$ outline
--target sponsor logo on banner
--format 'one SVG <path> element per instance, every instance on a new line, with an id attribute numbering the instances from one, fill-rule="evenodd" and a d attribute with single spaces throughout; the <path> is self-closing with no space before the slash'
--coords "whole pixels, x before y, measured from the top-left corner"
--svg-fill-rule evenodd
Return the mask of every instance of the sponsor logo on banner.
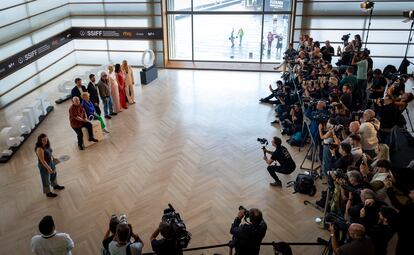
<path id="1" fill-rule="evenodd" d="M 9 68 L 11 68 L 16 64 L 13 62 L 9 64 L 8 67 Z"/>
<path id="2" fill-rule="evenodd" d="M 21 64 L 24 62 L 24 58 L 23 57 L 19 57 L 18 59 L 18 63 Z"/>
<path id="3" fill-rule="evenodd" d="M 81 35 L 79 36 L 85 36 L 85 31 L 81 30 L 79 34 Z"/>
<path id="4" fill-rule="evenodd" d="M 54 46 L 59 44 L 59 39 L 56 39 L 52 41 L 52 45 Z"/>
<path id="5" fill-rule="evenodd" d="M 132 37 L 132 33 L 130 32 L 124 32 L 122 33 L 123 37 L 133 38 Z"/>

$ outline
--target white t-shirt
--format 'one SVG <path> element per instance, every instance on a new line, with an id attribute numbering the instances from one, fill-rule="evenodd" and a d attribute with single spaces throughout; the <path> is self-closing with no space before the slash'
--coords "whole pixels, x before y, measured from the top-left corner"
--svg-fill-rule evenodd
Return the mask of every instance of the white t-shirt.
<path id="1" fill-rule="evenodd" d="M 71 251 L 74 247 L 74 243 L 68 234 L 64 233 L 57 233 L 50 237 L 45 237 L 41 235 L 36 235 L 33 237 L 31 242 L 32 252 L 38 255 L 72 255 Z"/>
<path id="2" fill-rule="evenodd" d="M 126 255 L 126 249 L 127 245 L 122 246 L 118 246 L 116 241 L 111 241 L 108 247 L 108 249 L 111 255 Z M 131 253 L 131 255 L 141 255 L 142 250 L 143 246 L 142 243 L 138 242 L 135 242 L 130 245 Z"/>

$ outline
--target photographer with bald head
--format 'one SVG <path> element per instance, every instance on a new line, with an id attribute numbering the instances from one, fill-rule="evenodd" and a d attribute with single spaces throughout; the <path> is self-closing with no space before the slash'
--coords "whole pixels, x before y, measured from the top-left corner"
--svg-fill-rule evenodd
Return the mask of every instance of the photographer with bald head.
<path id="1" fill-rule="evenodd" d="M 359 133 L 361 136 L 361 145 L 364 152 L 372 158 L 376 157 L 375 149 L 378 145 L 379 140 L 378 142 L 377 133 L 380 128 L 380 124 L 379 120 L 375 118 L 375 113 L 373 110 L 369 109 L 364 111 L 363 116 L 363 121 L 359 129 Z"/>
<path id="2" fill-rule="evenodd" d="M 348 234 L 350 241 L 340 246 L 339 245 L 335 231 L 334 225 L 331 224 L 329 227 L 330 235 L 332 239 L 332 248 L 335 255 L 374 255 L 375 253 L 374 246 L 370 238 L 366 236 L 365 231 L 366 233 L 365 227 L 360 224 L 354 223 L 349 226 Z"/>

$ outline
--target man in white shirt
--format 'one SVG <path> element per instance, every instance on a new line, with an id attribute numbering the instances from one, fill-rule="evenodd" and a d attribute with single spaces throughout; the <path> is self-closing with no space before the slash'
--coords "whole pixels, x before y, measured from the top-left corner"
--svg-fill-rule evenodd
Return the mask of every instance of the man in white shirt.
<path id="1" fill-rule="evenodd" d="M 74 247 L 74 243 L 68 234 L 64 233 L 57 233 L 55 229 L 55 225 L 52 216 L 47 216 L 43 217 L 39 224 L 39 230 L 41 235 L 34 235 L 31 242 L 32 252 L 38 255 L 72 255 L 71 251 Z"/>
<path id="2" fill-rule="evenodd" d="M 113 241 L 109 245 L 109 251 L 111 255 L 141 255 L 143 246 L 143 243 L 139 236 L 132 231 L 132 227 L 130 224 L 120 223 L 117 227 L 115 236 Z M 131 237 L 133 236 L 134 242 L 130 242 Z"/>

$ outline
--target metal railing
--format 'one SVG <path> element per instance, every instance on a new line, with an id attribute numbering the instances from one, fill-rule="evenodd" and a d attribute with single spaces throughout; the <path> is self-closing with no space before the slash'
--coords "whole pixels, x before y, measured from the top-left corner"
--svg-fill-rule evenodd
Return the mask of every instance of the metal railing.
<path id="1" fill-rule="evenodd" d="M 212 249 L 215 248 L 228 247 L 229 251 L 228 255 L 229 254 L 232 255 L 233 253 L 233 247 L 230 247 L 229 243 L 225 243 L 227 244 L 222 244 L 206 246 L 203 246 L 191 248 L 187 248 L 182 250 L 184 252 L 202 250 Z M 303 242 L 295 242 L 287 243 L 288 245 L 293 246 L 323 246 L 327 247 L 327 245 L 328 241 L 318 238 L 318 242 L 313 243 Z M 273 242 L 264 242 L 260 244 L 262 245 L 260 246 L 273 246 L 277 243 Z M 141 255 L 156 255 L 156 253 L 154 252 L 150 252 L 148 253 L 144 253 Z"/>

